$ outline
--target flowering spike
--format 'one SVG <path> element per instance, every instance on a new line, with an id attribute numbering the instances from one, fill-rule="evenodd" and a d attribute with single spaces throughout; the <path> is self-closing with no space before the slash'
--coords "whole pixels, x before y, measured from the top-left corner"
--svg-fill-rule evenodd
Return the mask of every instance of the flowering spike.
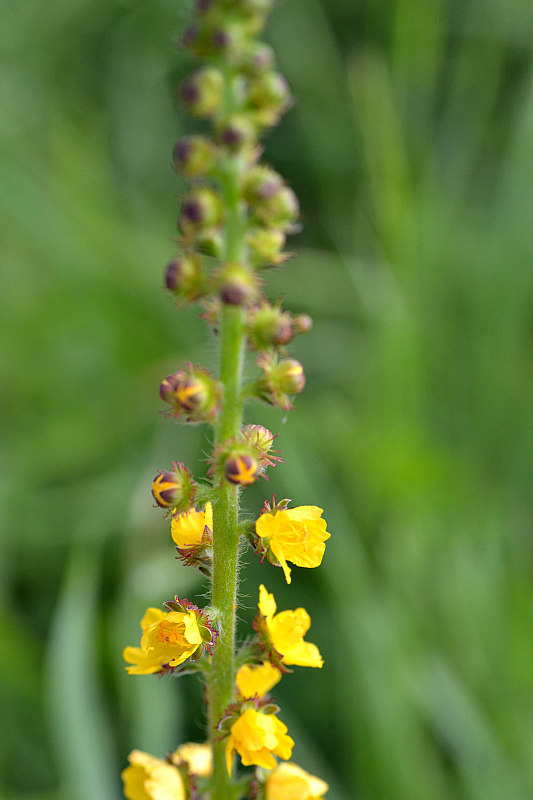
<path id="1" fill-rule="evenodd" d="M 262 270 L 283 264 L 291 255 L 284 251 L 287 236 L 297 231 L 300 209 L 297 197 L 279 173 L 261 162 L 260 133 L 276 123 L 293 102 L 286 79 L 277 71 L 272 47 L 257 40 L 274 0 L 193 0 L 194 13 L 181 38 L 183 48 L 206 61 L 183 82 L 179 95 L 191 116 L 207 121 L 202 132 L 186 134 L 173 146 L 173 168 L 190 183 L 180 201 L 178 252 L 166 266 L 164 284 L 180 305 L 201 301 L 203 316 L 219 342 L 218 380 L 203 367 L 187 363 L 160 381 L 159 394 L 171 417 L 191 423 L 211 422 L 215 438 L 205 482 L 197 485 L 185 465 L 173 462 L 171 470 L 158 472 L 152 484 L 153 499 L 169 513 L 171 538 L 182 565 L 194 566 L 208 578 L 212 604 L 208 612 L 177 594 L 160 608 L 149 607 L 142 618 L 140 645 L 123 650 L 129 674 L 201 673 L 206 680 L 210 746 L 187 744 L 168 756 L 166 762 L 136 751 L 123 775 L 127 800 L 198 800 L 202 796 L 220 799 L 248 795 L 256 800 L 319 800 L 327 786 L 295 765 L 276 767 L 276 758 L 290 759 L 293 743 L 268 693 L 292 665 L 323 666 L 318 648 L 304 639 L 311 620 L 303 607 L 276 613 L 275 599 L 261 586 L 258 613 L 253 622 L 256 635 L 243 646 L 236 665 L 234 650 L 240 541 L 244 535 L 264 560 L 281 567 L 290 583 L 289 563 L 311 568 L 320 564 L 328 535 L 318 507 L 290 508 L 288 499 L 267 502 L 255 525 L 242 519 L 239 488 L 250 485 L 281 459 L 270 430 L 259 424 L 242 425 L 244 403 L 253 396 L 284 409 L 292 409 L 292 397 L 302 392 L 305 382 L 302 365 L 286 351 L 294 337 L 311 329 L 311 319 L 305 314 L 294 315 L 266 299 Z M 267 778 L 262 772 L 237 784 L 230 778 L 236 752 L 245 766 L 254 765 L 273 772 Z M 260 377 L 243 387 L 242 376 L 245 347 L 256 351 Z"/>

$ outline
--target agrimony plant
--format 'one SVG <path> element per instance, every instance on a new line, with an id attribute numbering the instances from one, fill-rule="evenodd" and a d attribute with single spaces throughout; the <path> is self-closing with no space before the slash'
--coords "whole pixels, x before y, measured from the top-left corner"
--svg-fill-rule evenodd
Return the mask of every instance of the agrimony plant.
<path id="1" fill-rule="evenodd" d="M 324 796 L 328 785 L 289 761 L 294 742 L 268 693 L 293 666 L 322 667 L 319 648 L 304 638 L 312 622 L 304 608 L 277 612 L 274 596 L 261 584 L 253 635 L 240 647 L 235 643 L 239 549 L 249 545 L 268 563 L 282 568 L 287 582 L 291 583 L 291 565 L 308 568 L 320 566 L 329 534 L 320 507 L 291 505 L 289 500 L 266 502 L 254 525 L 241 520 L 240 503 L 244 490 L 282 459 L 274 448 L 276 436 L 259 423 L 242 426 L 243 403 L 254 397 L 287 411 L 306 383 L 303 368 L 287 349 L 294 337 L 311 329 L 308 315 L 295 315 L 268 300 L 263 290 L 263 272 L 286 261 L 285 240 L 297 227 L 300 206 L 294 192 L 274 169 L 261 162 L 260 134 L 276 123 L 292 103 L 288 83 L 275 68 L 273 50 L 256 38 L 264 26 L 272 0 L 197 0 L 193 20 L 183 36 L 183 46 L 203 62 L 181 86 L 181 100 L 192 117 L 209 121 L 211 135 L 187 135 L 176 144 L 172 157 L 176 168 L 190 183 L 178 216 L 179 252 L 166 268 L 165 285 L 180 304 L 200 303 L 218 341 L 219 367 L 216 377 L 200 365 L 186 363 L 161 381 L 159 392 L 170 416 L 184 423 L 205 423 L 214 429 L 214 443 L 207 479 L 197 481 L 188 467 L 178 461 L 156 475 L 152 487 L 153 498 L 169 517 L 171 538 L 183 563 L 202 572 L 210 584 L 210 605 L 205 609 L 177 595 L 161 608 L 148 608 L 141 621 L 141 644 L 124 649 L 128 674 L 175 674 L 196 669 L 205 682 L 208 707 L 208 742 L 184 744 L 164 759 L 134 750 L 122 775 L 128 800 L 184 800 L 188 798 L 278 800 L 315 800 Z M 257 378 L 243 386 L 243 364 L 247 348 L 256 357 Z M 236 774 L 235 755 L 244 767 L 256 767 Z"/>

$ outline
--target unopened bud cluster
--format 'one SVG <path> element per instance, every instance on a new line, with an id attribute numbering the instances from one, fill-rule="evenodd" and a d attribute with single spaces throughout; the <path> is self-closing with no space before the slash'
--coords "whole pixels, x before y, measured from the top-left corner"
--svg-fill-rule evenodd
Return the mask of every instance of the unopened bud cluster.
<path id="1" fill-rule="evenodd" d="M 260 161 L 259 137 L 264 129 L 276 124 L 293 101 L 285 78 L 276 71 L 272 48 L 257 40 L 271 6 L 270 0 L 197 0 L 194 18 L 182 37 L 182 46 L 207 63 L 193 71 L 180 88 L 180 99 L 191 116 L 211 120 L 211 135 L 187 135 L 175 144 L 172 155 L 174 167 L 191 183 L 180 203 L 178 222 L 180 250 L 165 268 L 164 286 L 182 305 L 202 301 L 205 317 L 216 330 L 223 305 L 244 308 L 245 330 L 249 347 L 257 352 L 256 363 L 261 373 L 246 387 L 246 393 L 285 410 L 292 408 L 292 398 L 304 389 L 305 378 L 301 364 L 286 352 L 295 335 L 309 331 L 313 321 L 305 314 L 294 315 L 266 299 L 259 274 L 263 268 L 280 265 L 288 256 L 283 250 L 287 235 L 298 230 L 299 204 L 296 195 L 276 171 Z M 205 368 L 188 364 L 162 380 L 159 396 L 169 407 L 169 414 L 182 421 L 216 423 L 223 389 Z M 269 464 L 243 431 L 241 439 L 219 445 L 211 461 L 211 473 L 232 484 L 243 486 L 253 483 Z M 229 250 L 229 208 L 237 209 L 245 243 L 238 259 Z M 228 197 L 228 173 L 237 178 Z"/>
<path id="2" fill-rule="evenodd" d="M 211 135 L 187 135 L 175 144 L 172 155 L 173 165 L 191 184 L 181 202 L 178 219 L 180 253 L 167 265 L 164 284 L 181 304 L 202 300 L 210 307 L 210 319 L 216 318 L 212 304 L 241 306 L 249 309 L 247 324 L 250 344 L 254 349 L 270 351 L 285 348 L 296 334 L 310 330 L 310 319 L 282 312 L 278 305 L 270 306 L 264 298 L 258 271 L 284 263 L 288 255 L 284 250 L 287 235 L 298 230 L 299 204 L 294 192 L 274 169 L 259 162 L 261 151 L 258 140 L 265 129 L 276 124 L 292 102 L 290 90 L 284 77 L 276 71 L 273 52 L 269 46 L 257 40 L 272 4 L 269 0 L 198 0 L 193 21 L 182 37 L 182 46 L 207 63 L 193 71 L 181 86 L 179 97 L 191 116 L 211 120 Z M 239 208 L 246 244 L 237 259 L 227 246 L 228 202 Z M 258 391 L 258 397 L 276 404 L 277 392 Z M 228 198 L 227 184 L 228 172 L 239 177 Z"/>

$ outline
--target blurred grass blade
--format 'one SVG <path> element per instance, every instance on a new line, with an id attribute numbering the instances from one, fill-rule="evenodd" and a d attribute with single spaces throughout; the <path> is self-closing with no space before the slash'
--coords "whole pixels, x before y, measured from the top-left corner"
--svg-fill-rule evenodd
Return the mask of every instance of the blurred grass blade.
<path id="1" fill-rule="evenodd" d="M 74 542 L 52 626 L 47 659 L 45 688 L 51 727 L 57 751 L 57 757 L 67 781 L 68 796 L 74 800 L 117 800 L 118 781 L 109 724 L 103 712 L 105 706 L 99 681 L 97 664 L 98 650 L 96 629 L 98 577 L 100 566 L 100 551 L 94 545 Z"/>

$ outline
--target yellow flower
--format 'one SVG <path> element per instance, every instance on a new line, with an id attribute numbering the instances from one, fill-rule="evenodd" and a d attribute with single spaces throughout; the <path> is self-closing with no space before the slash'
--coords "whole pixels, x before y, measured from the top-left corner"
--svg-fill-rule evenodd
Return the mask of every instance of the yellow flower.
<path id="1" fill-rule="evenodd" d="M 229 736 L 226 746 L 226 762 L 228 774 L 231 774 L 234 753 L 238 752 L 244 766 L 257 765 L 272 770 L 276 765 L 274 754 L 284 759 L 290 758 L 294 744 L 293 739 L 286 734 L 288 728 L 273 714 L 263 714 L 252 708 L 248 708 L 236 721 L 231 727 Z"/>
<path id="2" fill-rule="evenodd" d="M 182 778 L 177 768 L 163 760 L 138 750 L 134 750 L 128 757 L 130 765 L 124 769 L 121 775 L 124 785 L 124 794 L 127 800 L 185 800 L 186 796 Z"/>
<path id="3" fill-rule="evenodd" d="M 251 698 L 255 696 L 262 698 L 274 686 L 281 680 L 281 674 L 280 670 L 269 662 L 263 662 L 262 664 L 256 665 L 246 665 L 241 666 L 237 673 L 236 680 L 236 685 L 240 695 L 244 698 Z"/>
<path id="4" fill-rule="evenodd" d="M 196 776 L 203 777 L 208 777 L 211 775 L 213 766 L 212 749 L 210 743 L 197 743 L 192 742 L 181 745 L 171 756 L 173 763 L 178 764 L 185 763 L 189 772 Z"/>
<path id="5" fill-rule="evenodd" d="M 266 781 L 266 800 L 321 800 L 329 788 L 327 783 L 312 775 L 290 761 L 278 765 L 268 777 Z"/>
<path id="6" fill-rule="evenodd" d="M 276 614 L 276 604 L 273 594 L 269 594 L 265 587 L 261 584 L 259 598 L 259 609 L 262 619 L 257 627 L 259 633 L 267 639 L 267 645 L 281 656 L 282 664 L 315 667 L 322 668 L 323 660 L 316 645 L 304 641 L 303 637 L 310 627 L 311 621 L 309 616 L 305 609 L 287 610 Z"/>
<path id="7" fill-rule="evenodd" d="M 262 548 L 270 558 L 274 558 L 282 566 L 287 583 L 291 583 L 291 571 L 287 564 L 288 560 L 297 566 L 310 568 L 320 566 L 325 549 L 325 541 L 331 536 L 326 530 L 326 521 L 321 518 L 322 509 L 314 506 L 302 506 L 291 509 L 276 509 L 263 513 L 256 522 L 256 532 L 261 541 Z"/>
<path id="8" fill-rule="evenodd" d="M 209 529 L 207 536 L 211 535 L 213 527 L 213 522 L 212 507 L 211 503 L 207 503 L 204 511 L 192 509 L 183 513 L 174 515 L 171 524 L 171 537 L 179 548 L 190 548 L 205 542 L 204 534 L 205 528 Z"/>
<path id="9" fill-rule="evenodd" d="M 126 647 L 123 652 L 123 658 L 133 666 L 126 667 L 129 674 L 152 674 L 167 669 L 173 669 L 195 653 L 203 645 L 204 641 L 199 626 L 199 616 L 194 610 L 166 612 L 156 608 L 148 608 L 141 621 L 141 627 L 143 631 L 139 647 Z"/>

